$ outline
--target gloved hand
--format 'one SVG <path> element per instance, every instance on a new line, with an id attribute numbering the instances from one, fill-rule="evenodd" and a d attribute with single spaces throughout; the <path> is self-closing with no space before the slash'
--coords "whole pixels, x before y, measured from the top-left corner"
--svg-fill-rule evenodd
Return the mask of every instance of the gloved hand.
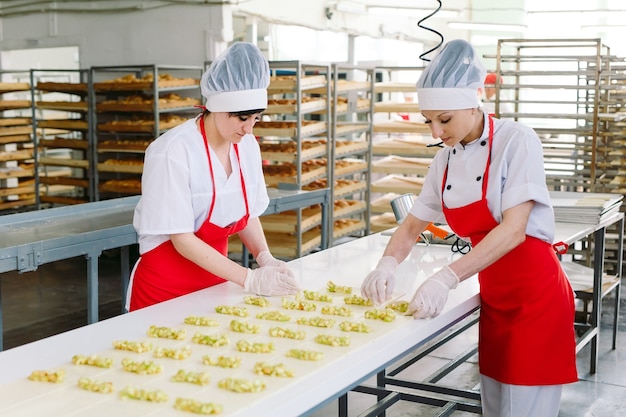
<path id="1" fill-rule="evenodd" d="M 299 287 L 294 277 L 286 273 L 283 267 L 264 266 L 254 269 L 248 269 L 246 280 L 244 282 L 244 289 L 249 292 L 259 295 L 269 296 L 280 295 L 291 295 L 299 292 Z"/>
<path id="2" fill-rule="evenodd" d="M 287 263 L 281 260 L 277 259 L 268 251 L 262 251 L 257 255 L 256 260 L 260 267 L 270 266 L 275 267 L 282 267 L 285 273 L 291 277 L 295 279 L 295 275 L 292 270 L 288 267 Z"/>
<path id="3" fill-rule="evenodd" d="M 391 297 L 395 286 L 396 277 L 395 276 L 395 272 L 397 265 L 397 260 L 392 256 L 383 256 L 379 261 L 376 268 L 367 275 L 361 286 L 361 293 L 364 298 L 371 300 L 376 304 L 381 304 Z"/>
<path id="4" fill-rule="evenodd" d="M 452 269 L 446 266 L 425 280 L 416 291 L 414 296 L 408 306 L 407 315 L 411 315 L 416 319 L 434 317 L 438 316 L 443 309 L 447 300 L 449 290 L 458 287 L 459 279 Z"/>

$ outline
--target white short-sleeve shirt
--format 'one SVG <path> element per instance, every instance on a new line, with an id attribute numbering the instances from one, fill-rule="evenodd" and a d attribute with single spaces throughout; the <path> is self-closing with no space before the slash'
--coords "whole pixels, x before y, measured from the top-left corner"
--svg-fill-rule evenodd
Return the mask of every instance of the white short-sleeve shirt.
<path id="1" fill-rule="evenodd" d="M 526 234 L 553 244 L 554 234 L 554 215 L 546 182 L 543 160 L 543 149 L 539 138 L 531 128 L 511 120 L 501 120 L 494 118 L 494 136 L 487 192 L 488 207 L 497 222 L 502 222 L 502 211 L 531 200 L 536 202 L 528 220 Z M 489 122 L 485 114 L 485 128 L 480 138 L 464 146 L 460 143 L 453 147 L 445 147 L 436 154 L 425 180 L 423 188 L 410 213 L 421 220 L 442 223 L 446 223 L 442 211 L 442 182 L 445 169 L 448 164 L 448 174 L 443 199 L 447 207 L 456 209 L 482 199 L 482 180 L 488 155 Z"/>
<path id="2" fill-rule="evenodd" d="M 210 148 L 215 184 L 215 191 L 211 179 L 208 160 L 203 138 L 194 118 L 170 130 L 155 140 L 146 150 L 142 180 L 142 194 L 134 213 L 133 225 L 139 236 L 139 251 L 143 254 L 170 239 L 170 234 L 196 232 L 208 217 L 213 193 L 217 191 L 211 222 L 222 228 L 241 219 L 246 211 L 236 154 L 232 145 L 230 151 L 232 173 L 228 178 L 216 154 Z M 269 199 L 263 175 L 259 145 L 253 135 L 245 135 L 239 145 L 239 159 L 245 182 L 250 218 L 258 217 L 265 211 L 269 203 Z"/>

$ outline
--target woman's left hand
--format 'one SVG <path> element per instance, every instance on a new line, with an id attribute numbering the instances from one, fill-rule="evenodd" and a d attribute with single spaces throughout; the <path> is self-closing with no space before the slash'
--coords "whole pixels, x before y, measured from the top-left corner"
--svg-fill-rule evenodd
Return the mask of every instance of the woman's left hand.
<path id="1" fill-rule="evenodd" d="M 459 282 L 457 275 L 447 265 L 420 285 L 410 303 L 406 314 L 411 315 L 416 319 L 435 317 L 439 315 L 444 307 L 448 297 L 449 290 L 455 288 Z"/>
<path id="2" fill-rule="evenodd" d="M 297 294 L 300 290 L 299 286 L 295 279 L 288 275 L 283 267 L 269 266 L 264 266 L 254 269 L 248 269 L 247 277 L 243 285 L 245 290 L 259 295 L 268 296 L 280 296 Z"/>

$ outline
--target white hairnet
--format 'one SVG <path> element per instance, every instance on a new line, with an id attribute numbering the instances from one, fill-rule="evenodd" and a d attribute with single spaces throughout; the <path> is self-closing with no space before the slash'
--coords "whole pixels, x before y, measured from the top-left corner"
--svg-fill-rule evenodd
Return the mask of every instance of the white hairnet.
<path id="1" fill-rule="evenodd" d="M 270 80 L 269 64 L 258 48 L 253 43 L 239 42 L 232 45 L 215 59 L 203 75 L 200 83 L 202 94 L 206 99 L 206 106 L 209 111 L 216 112 L 237 112 L 250 110 L 263 109 L 267 108 L 267 90 Z"/>
<path id="2" fill-rule="evenodd" d="M 484 67 L 472 46 L 465 40 L 452 40 L 443 46 L 439 53 L 435 56 L 422 73 L 416 84 L 418 96 L 418 103 L 421 110 L 455 110 L 479 107 L 478 89 L 483 88 L 486 71 Z"/>

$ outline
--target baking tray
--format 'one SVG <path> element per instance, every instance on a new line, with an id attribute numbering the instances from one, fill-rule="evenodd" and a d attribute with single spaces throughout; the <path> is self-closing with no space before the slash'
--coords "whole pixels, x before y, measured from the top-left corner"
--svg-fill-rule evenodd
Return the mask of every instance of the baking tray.
<path id="1" fill-rule="evenodd" d="M 16 126 L 29 125 L 32 123 L 32 119 L 29 117 L 3 117 L 5 118 L 0 118 L 0 127 L 11 126 Z"/>
<path id="2" fill-rule="evenodd" d="M 296 175 L 281 176 L 277 175 L 274 175 L 264 174 L 266 185 L 270 187 L 277 187 L 280 183 L 295 184 L 297 180 Z M 301 177 L 301 183 L 307 183 L 322 177 L 327 174 L 327 170 L 325 166 L 320 166 L 305 172 L 302 172 Z"/>
<path id="3" fill-rule="evenodd" d="M 285 212 L 262 216 L 260 218 L 264 231 L 269 232 L 292 233 L 298 232 L 297 221 L 297 212 L 293 210 Z M 300 231 L 306 231 L 321 223 L 322 215 L 320 207 L 310 207 L 302 209 L 300 228 Z"/>
<path id="4" fill-rule="evenodd" d="M 127 121 L 127 123 L 116 123 L 110 122 L 98 124 L 98 130 L 102 131 L 136 133 L 149 133 L 153 132 L 155 123 L 151 120 L 145 120 L 140 122 L 136 121 Z M 187 120 L 182 118 L 179 120 L 172 120 L 168 121 L 164 120 L 159 120 L 159 127 L 160 131 L 169 129 L 185 122 Z"/>
<path id="5" fill-rule="evenodd" d="M 372 172 L 381 173 L 390 173 L 414 175 L 426 175 L 432 162 L 432 158 L 420 158 L 389 155 L 373 162 L 372 163 Z"/>
<path id="6" fill-rule="evenodd" d="M 333 198 L 338 199 L 344 196 L 352 195 L 367 190 L 367 183 L 364 181 L 341 179 L 336 179 L 333 191 Z M 328 186 L 327 180 L 324 178 L 312 182 L 302 187 L 305 190 L 313 190 L 323 188 L 327 188 Z"/>
<path id="7" fill-rule="evenodd" d="M 429 147 L 426 145 L 439 143 L 433 140 L 431 141 L 403 138 L 392 138 L 374 143 L 372 147 L 372 152 L 377 155 L 381 155 L 385 154 L 392 155 L 415 156 L 433 156 L 442 148 L 435 146 Z"/>
<path id="8" fill-rule="evenodd" d="M 21 160 L 25 160 L 33 158 L 34 154 L 33 149 L 23 149 L 25 150 L 7 151 L 0 151 L 0 162 L 12 161 Z"/>
<path id="9" fill-rule="evenodd" d="M 14 195 L 35 194 L 35 188 L 34 181 L 28 181 L 24 183 L 20 183 L 17 187 L 5 188 L 0 188 L 0 197 L 5 197 Z"/>
<path id="10" fill-rule="evenodd" d="M 16 167 L 8 167 L 0 168 L 0 179 L 17 178 L 21 178 L 30 177 L 34 176 L 34 165 L 20 165 Z"/>
<path id="11" fill-rule="evenodd" d="M 297 160 L 297 156 L 294 151 L 263 151 L 263 144 L 261 144 L 261 151 L 262 159 L 267 160 L 281 162 L 294 162 Z M 327 155 L 328 152 L 326 143 L 323 143 L 306 149 L 302 149 L 300 153 L 300 160 L 303 161 L 316 158 Z"/>
<path id="12" fill-rule="evenodd" d="M 103 103 L 96 104 L 96 111 L 101 112 L 150 112 L 154 111 L 154 103 L 150 102 L 140 103 L 131 103 L 117 102 L 107 103 L 103 102 Z M 196 99 L 191 99 L 187 100 L 177 100 L 179 101 L 172 100 L 164 103 L 160 102 L 158 104 L 158 110 L 167 110 L 176 109 L 193 108 L 201 104 L 201 101 Z"/>
<path id="13" fill-rule="evenodd" d="M 102 172 L 107 172 L 130 173 L 141 174 L 143 171 L 143 163 L 139 164 L 134 164 L 112 163 L 98 163 L 97 166 L 98 170 Z"/>
<path id="14" fill-rule="evenodd" d="M 371 192 L 392 193 L 396 193 L 400 194 L 409 193 L 420 194 L 424 182 L 424 178 L 414 177 L 405 177 L 398 175 L 389 175 L 373 182 L 371 186 Z"/>
<path id="15" fill-rule="evenodd" d="M 110 192 L 136 195 L 141 194 L 141 180 L 110 180 L 103 183 L 99 184 L 98 189 L 103 192 Z"/>
<path id="16" fill-rule="evenodd" d="M 4 82 L 0 82 L 0 94 L 8 93 L 9 92 L 22 91 L 26 91 L 30 90 L 30 84 L 28 83 L 18 83 Z"/>
<path id="17" fill-rule="evenodd" d="M 295 258 L 299 256 L 297 252 L 297 238 L 294 234 L 269 232 L 265 234 L 271 252 L 274 256 L 288 258 Z M 302 233 L 301 248 L 301 255 L 305 254 L 321 246 L 321 232 L 317 227 Z M 242 249 L 242 244 L 238 237 L 232 235 L 229 241 L 229 252 L 239 253 Z"/>
<path id="18" fill-rule="evenodd" d="M 285 127 L 274 127 L 266 122 L 260 122 L 255 125 L 253 133 L 257 136 L 291 137 L 299 136 L 297 131 L 296 122 L 283 122 L 286 123 Z M 327 127 L 326 122 L 315 122 L 301 126 L 300 133 L 299 131 L 300 137 L 306 137 L 315 135 L 326 132 Z"/>
<path id="19" fill-rule="evenodd" d="M 391 121 L 379 122 L 374 123 L 373 131 L 376 133 L 407 133 L 430 134 L 431 132 L 430 128 L 426 124 L 422 122 L 418 122 L 399 120 L 389 120 Z"/>
<path id="20" fill-rule="evenodd" d="M 353 154 L 359 153 L 367 151 L 369 147 L 369 143 L 365 141 L 336 141 L 335 148 L 335 157 L 343 157 L 348 155 Z"/>
<path id="21" fill-rule="evenodd" d="M 367 162 L 359 160 L 347 160 L 343 160 L 337 161 L 339 164 L 335 166 L 334 173 L 335 176 L 342 176 L 360 172 L 368 168 Z"/>
<path id="22" fill-rule="evenodd" d="M 33 141 L 31 135 L 27 134 L 19 134 L 17 135 L 5 135 L 7 136 L 0 135 L 0 145 L 5 144 L 20 143 L 29 142 Z M 2 129 L 1 127 L 0 130 Z M 32 133 L 32 128 L 31 131 Z"/>
<path id="23" fill-rule="evenodd" d="M 85 178 L 70 177 L 71 173 L 67 174 L 64 174 L 64 176 L 45 176 L 43 175 L 39 177 L 40 184 L 47 185 L 62 185 L 80 187 L 85 189 L 89 188 L 89 180 Z"/>
<path id="24" fill-rule="evenodd" d="M 268 94 L 275 94 L 287 92 L 292 92 L 296 91 L 297 85 L 297 80 L 295 76 L 274 76 L 270 78 L 270 83 L 268 87 Z M 300 88 L 303 90 L 308 90 L 326 85 L 327 80 L 327 76 L 321 75 L 317 75 L 313 76 L 306 76 L 300 77 Z M 326 93 L 326 88 L 323 88 L 324 94 Z"/>
<path id="25" fill-rule="evenodd" d="M 35 106 L 39 109 L 52 110 L 67 111 L 80 112 L 84 112 L 88 111 L 88 103 L 85 101 L 37 101 Z"/>
<path id="26" fill-rule="evenodd" d="M 297 114 L 297 105 L 295 99 L 277 99 L 278 102 L 273 104 L 268 104 L 267 108 L 264 112 L 264 114 Z M 325 99 L 315 99 L 315 100 L 305 101 L 301 101 L 299 104 L 301 113 L 310 113 L 326 111 L 327 108 Z"/>
<path id="27" fill-rule="evenodd" d="M 354 133 L 364 132 L 370 128 L 370 124 L 357 123 L 346 123 L 337 125 L 334 134 L 337 136 L 342 136 Z"/>
<path id="28" fill-rule="evenodd" d="M 88 130 L 88 122 L 83 120 L 73 119 L 50 119 L 48 120 L 38 120 L 37 124 L 39 128 L 53 128 L 57 129 L 78 130 Z"/>
<path id="29" fill-rule="evenodd" d="M 38 161 L 40 165 L 45 166 L 62 166 L 75 168 L 88 169 L 89 167 L 89 161 L 69 158 L 57 158 L 53 157 L 39 156 Z"/>
<path id="30" fill-rule="evenodd" d="M 370 208 L 372 213 L 392 213 L 391 200 L 392 200 L 400 196 L 400 194 L 394 193 L 386 193 L 383 195 L 373 200 L 370 204 Z"/>
<path id="31" fill-rule="evenodd" d="M 365 230 L 366 226 L 365 222 L 360 220 L 354 219 L 341 219 L 335 221 L 333 227 L 333 238 L 336 239 L 357 233 L 358 232 Z M 338 225 L 341 224 L 341 226 Z"/>
<path id="32" fill-rule="evenodd" d="M 366 81 L 357 81 L 339 80 L 336 84 L 336 89 L 338 93 L 343 93 L 352 91 L 363 90 L 369 90 L 371 86 L 371 83 Z M 309 93 L 316 94 L 326 94 L 326 88 L 316 88 L 308 91 Z M 331 92 L 335 91 L 335 84 L 331 84 Z"/>
<path id="33" fill-rule="evenodd" d="M 51 82 L 38 82 L 36 86 L 37 90 L 49 92 L 61 92 L 65 93 L 86 94 L 88 91 L 88 83 L 73 83 Z"/>
<path id="34" fill-rule="evenodd" d="M 350 103 L 346 102 L 338 103 L 337 108 L 337 114 L 343 114 L 349 111 L 364 111 L 370 109 L 370 100 L 365 98 L 358 98 L 355 103 Z"/>
<path id="35" fill-rule="evenodd" d="M 401 103 L 395 102 L 388 101 L 384 102 L 376 102 L 374 105 L 374 112 L 402 113 L 420 113 L 419 105 L 416 103 Z"/>
<path id="36" fill-rule="evenodd" d="M 19 194 L 19 200 L 15 200 L 4 202 L 5 203 L 0 202 L 0 210 L 10 209 L 18 207 L 33 206 L 36 202 L 34 195 L 34 191 L 33 193 L 23 194 Z"/>
<path id="37" fill-rule="evenodd" d="M 353 214 L 359 213 L 363 211 L 367 208 L 367 204 L 365 201 L 357 200 L 336 200 L 333 205 L 333 218 L 337 218 L 345 216 L 349 216 Z"/>
<path id="38" fill-rule="evenodd" d="M 370 232 L 375 233 L 380 232 L 394 228 L 398 226 L 395 217 L 393 213 L 385 213 L 378 215 L 370 217 Z"/>
<path id="39" fill-rule="evenodd" d="M 97 145 L 99 153 L 106 152 L 133 153 L 144 153 L 147 147 L 151 141 L 141 140 L 132 140 L 110 140 L 99 142 Z"/>
<path id="40" fill-rule="evenodd" d="M 415 83 L 401 82 L 379 82 L 375 83 L 374 90 L 375 93 L 391 93 L 398 92 L 415 93 L 416 91 Z"/>
<path id="41" fill-rule="evenodd" d="M 31 106 L 31 101 L 29 100 L 0 100 L 0 111 L 9 110 L 30 108 Z"/>
<path id="42" fill-rule="evenodd" d="M 154 88 L 154 81 L 148 81 L 137 79 L 137 81 L 126 82 L 108 81 L 93 83 L 94 90 L 98 92 L 113 91 L 127 91 L 146 90 Z M 181 79 L 165 80 L 159 80 L 157 86 L 160 89 L 191 86 L 199 85 L 199 80 L 191 78 L 179 78 Z"/>
<path id="43" fill-rule="evenodd" d="M 80 149 L 87 150 L 89 146 L 89 143 L 87 139 L 73 139 L 57 138 L 52 139 L 43 139 L 39 141 L 38 146 L 41 148 L 61 148 Z"/>

